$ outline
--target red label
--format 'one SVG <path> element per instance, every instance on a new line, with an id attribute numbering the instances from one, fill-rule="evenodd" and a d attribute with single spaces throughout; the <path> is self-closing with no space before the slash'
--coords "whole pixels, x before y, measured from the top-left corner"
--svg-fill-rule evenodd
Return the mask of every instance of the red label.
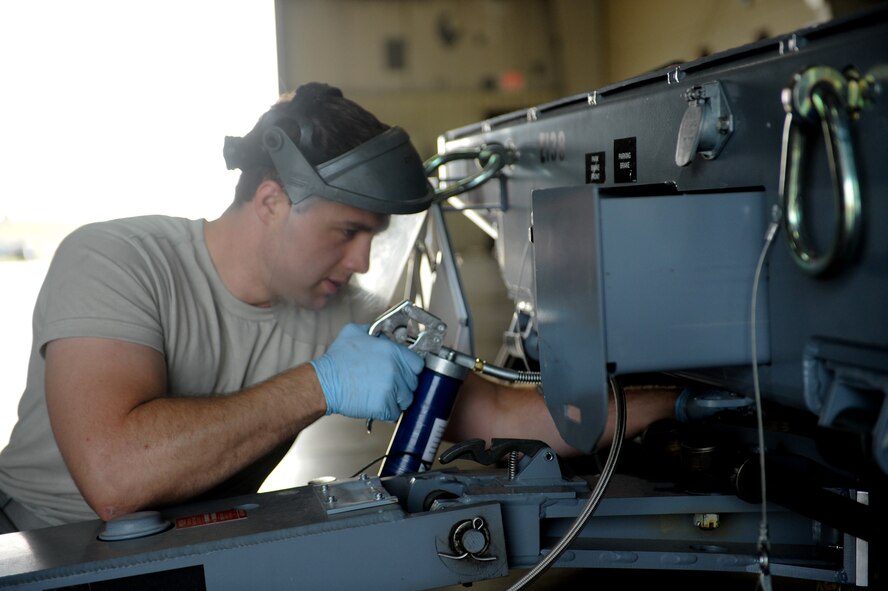
<path id="1" fill-rule="evenodd" d="M 175 522 L 176 529 L 180 529 L 207 525 L 242 519 L 247 517 L 246 511 L 241 509 L 230 509 L 227 510 L 185 517 L 177 518 Z"/>

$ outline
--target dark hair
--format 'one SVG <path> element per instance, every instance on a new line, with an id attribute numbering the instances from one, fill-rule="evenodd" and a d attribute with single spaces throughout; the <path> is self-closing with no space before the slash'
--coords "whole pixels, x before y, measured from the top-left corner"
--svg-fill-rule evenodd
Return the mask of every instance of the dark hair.
<path id="1" fill-rule="evenodd" d="M 271 126 L 278 126 L 289 136 L 311 165 L 316 166 L 334 158 L 362 144 L 387 130 L 390 126 L 381 122 L 372 114 L 354 102 L 344 97 L 340 89 L 323 83 L 313 82 L 301 86 L 293 93 L 286 94 L 261 117 L 251 131 L 240 140 L 238 152 L 234 162 L 229 161 L 229 167 L 241 168 L 242 172 L 235 191 L 235 202 L 242 203 L 251 200 L 258 186 L 265 180 L 281 181 L 271 160 L 262 147 L 262 133 Z"/>

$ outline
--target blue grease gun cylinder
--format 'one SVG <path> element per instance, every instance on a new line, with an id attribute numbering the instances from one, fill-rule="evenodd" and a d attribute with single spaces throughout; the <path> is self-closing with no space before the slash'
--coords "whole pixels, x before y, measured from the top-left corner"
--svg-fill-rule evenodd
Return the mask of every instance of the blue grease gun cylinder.
<path id="1" fill-rule="evenodd" d="M 379 476 L 391 476 L 427 470 L 433 462 L 448 422 L 459 389 L 469 370 L 451 361 L 430 353 L 425 357 L 425 367 L 419 377 L 419 383 L 412 403 L 402 414 L 397 424 L 384 460 L 380 468 Z"/>

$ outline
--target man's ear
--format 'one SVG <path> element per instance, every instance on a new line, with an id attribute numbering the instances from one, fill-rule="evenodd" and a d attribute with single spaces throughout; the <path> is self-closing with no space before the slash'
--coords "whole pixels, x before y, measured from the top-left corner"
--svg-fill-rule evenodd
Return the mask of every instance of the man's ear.
<path id="1" fill-rule="evenodd" d="M 290 200 L 282 186 L 277 182 L 270 180 L 265 180 L 257 188 L 252 203 L 257 217 L 264 223 L 269 223 L 282 215 L 288 215 L 290 208 Z"/>

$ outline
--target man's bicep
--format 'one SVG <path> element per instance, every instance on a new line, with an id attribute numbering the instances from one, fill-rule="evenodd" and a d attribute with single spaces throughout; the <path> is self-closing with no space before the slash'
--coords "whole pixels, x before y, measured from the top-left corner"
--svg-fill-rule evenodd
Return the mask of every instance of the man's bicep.
<path id="1" fill-rule="evenodd" d="M 75 337 L 51 341 L 46 347 L 45 383 L 47 407 L 54 434 L 66 460 L 73 454 L 87 453 L 92 449 L 100 449 L 102 445 L 97 446 L 105 436 L 111 436 L 129 412 L 140 404 L 164 394 L 166 386 L 166 373 L 162 355 L 150 347 L 112 339 Z"/>

